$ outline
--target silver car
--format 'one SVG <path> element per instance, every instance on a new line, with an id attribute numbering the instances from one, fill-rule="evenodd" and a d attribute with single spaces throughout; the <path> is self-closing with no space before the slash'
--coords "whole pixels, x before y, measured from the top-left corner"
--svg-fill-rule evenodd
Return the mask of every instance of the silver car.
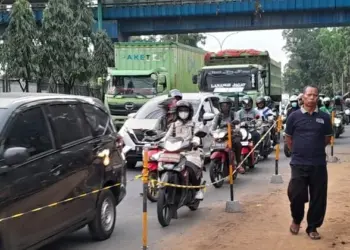
<path id="1" fill-rule="evenodd" d="M 143 142 L 144 134 L 145 130 L 153 129 L 163 131 L 167 130 L 164 121 L 164 110 L 158 105 L 169 97 L 166 94 L 161 96 L 158 96 L 150 100 L 139 109 L 137 113 L 130 114 L 128 119 L 119 131 L 120 136 L 123 138 L 125 145 L 123 152 L 127 161 L 127 166 L 130 168 L 134 168 L 138 161 L 142 161 L 142 152 L 145 142 Z M 194 111 L 193 120 L 197 123 L 203 123 L 203 117 L 205 113 L 211 114 L 215 114 L 219 113 L 218 106 L 219 97 L 210 93 L 183 93 L 183 100 L 189 101 L 193 105 Z M 210 153 L 211 136 L 209 134 L 203 141 L 203 149 L 207 157 Z M 208 121 L 204 123 L 209 129 L 212 124 L 212 121 Z"/>

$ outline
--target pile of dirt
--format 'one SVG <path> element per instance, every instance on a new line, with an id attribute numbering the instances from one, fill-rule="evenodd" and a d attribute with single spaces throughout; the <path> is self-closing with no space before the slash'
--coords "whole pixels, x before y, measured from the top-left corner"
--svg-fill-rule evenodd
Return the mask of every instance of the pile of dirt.
<path id="1" fill-rule="evenodd" d="M 306 225 L 304 221 L 299 235 L 295 236 L 290 234 L 289 229 L 291 219 L 287 194 L 287 179 L 281 188 L 264 195 L 256 196 L 242 202 L 243 212 L 235 214 L 224 213 L 225 203 L 216 204 L 212 208 L 207 216 L 206 220 L 187 230 L 184 234 L 162 239 L 161 246 L 167 246 L 158 249 L 176 250 L 181 249 L 191 250 L 214 249 L 222 250 L 231 249 L 249 250 L 294 249 L 322 250 L 325 249 L 350 249 L 350 228 L 349 224 L 350 220 L 350 165 L 348 162 L 350 157 L 339 154 L 338 157 L 341 158 L 341 163 L 328 164 L 329 176 L 328 204 L 326 218 L 322 227 L 318 230 L 322 237 L 320 241 L 312 241 L 305 233 Z"/>

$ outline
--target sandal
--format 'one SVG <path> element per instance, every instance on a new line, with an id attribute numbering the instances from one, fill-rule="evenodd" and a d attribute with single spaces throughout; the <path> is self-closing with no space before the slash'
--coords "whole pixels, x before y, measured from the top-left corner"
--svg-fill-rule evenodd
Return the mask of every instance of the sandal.
<path id="1" fill-rule="evenodd" d="M 300 229 L 300 225 L 293 222 L 290 226 L 290 231 L 293 235 L 297 235 L 298 234 Z"/>
<path id="2" fill-rule="evenodd" d="M 307 233 L 310 239 L 314 240 L 318 240 L 322 238 L 321 237 L 317 231 L 312 231 L 314 232 L 309 232 Z"/>

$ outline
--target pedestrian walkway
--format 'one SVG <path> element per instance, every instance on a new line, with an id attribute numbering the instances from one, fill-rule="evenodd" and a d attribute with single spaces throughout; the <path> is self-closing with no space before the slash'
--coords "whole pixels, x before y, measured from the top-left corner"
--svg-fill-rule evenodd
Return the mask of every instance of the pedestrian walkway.
<path id="1" fill-rule="evenodd" d="M 284 250 L 305 249 L 309 250 L 350 249 L 350 229 L 349 225 L 350 219 L 350 156 L 344 153 L 349 153 L 350 149 L 344 147 L 336 156 L 340 159 L 340 163 L 329 164 L 328 169 L 329 180 L 328 199 L 328 204 L 325 222 L 323 226 L 318 230 L 323 238 L 318 241 L 313 241 L 307 237 L 305 231 L 306 225 L 304 220 L 299 235 L 295 236 L 290 234 L 289 227 L 291 220 L 289 206 L 289 202 L 287 196 L 287 187 L 290 176 L 283 176 L 285 183 L 277 188 L 271 187 L 270 192 L 258 196 L 248 197 L 240 201 L 243 206 L 244 212 L 239 214 L 229 214 L 224 212 L 224 203 L 219 203 L 214 205 L 208 214 L 207 218 L 203 218 L 203 222 L 197 224 L 182 234 L 165 238 L 158 244 L 157 249 L 165 250 L 176 249 L 185 249 L 189 250 L 210 249 L 224 250 L 229 249 L 252 250 Z"/>

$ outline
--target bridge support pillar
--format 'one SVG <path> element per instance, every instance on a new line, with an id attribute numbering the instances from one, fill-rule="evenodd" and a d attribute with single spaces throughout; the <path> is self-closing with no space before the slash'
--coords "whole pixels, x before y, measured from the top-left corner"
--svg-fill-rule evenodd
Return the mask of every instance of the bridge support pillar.
<path id="1" fill-rule="evenodd" d="M 97 18 L 98 28 L 98 30 L 102 30 L 103 26 L 103 15 L 102 4 L 102 0 L 98 0 Z"/>

